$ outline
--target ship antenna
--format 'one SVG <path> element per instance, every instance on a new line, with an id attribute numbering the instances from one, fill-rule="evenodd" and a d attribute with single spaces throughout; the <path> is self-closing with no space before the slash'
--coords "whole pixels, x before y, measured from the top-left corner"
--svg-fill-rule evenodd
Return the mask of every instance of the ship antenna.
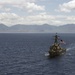
<path id="1" fill-rule="evenodd" d="M 58 37 L 57 32 L 55 36 L 54 35 L 54 39 L 55 41 L 53 42 L 57 44 L 58 42 Z"/>

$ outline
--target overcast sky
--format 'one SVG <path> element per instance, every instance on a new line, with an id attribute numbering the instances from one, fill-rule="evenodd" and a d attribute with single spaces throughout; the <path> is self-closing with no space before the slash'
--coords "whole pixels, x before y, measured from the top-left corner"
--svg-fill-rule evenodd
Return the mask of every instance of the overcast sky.
<path id="1" fill-rule="evenodd" d="M 75 25 L 75 0 L 0 0 L 0 23 L 7 24 L 5 25 L 9 26 L 17 24 L 33 25 L 37 24 L 36 25 L 48 24 L 53 25 L 58 25 L 56 26 L 66 24 L 70 24 L 74 23 Z"/>

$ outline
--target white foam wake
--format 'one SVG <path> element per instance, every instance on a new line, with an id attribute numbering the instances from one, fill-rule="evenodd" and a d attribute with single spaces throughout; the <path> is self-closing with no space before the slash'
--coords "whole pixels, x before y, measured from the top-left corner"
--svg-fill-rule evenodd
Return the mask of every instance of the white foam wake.
<path id="1" fill-rule="evenodd" d="M 45 56 L 49 56 L 49 53 L 45 53 Z"/>
<path id="2" fill-rule="evenodd" d="M 75 44 L 73 42 L 72 45 L 71 43 L 67 49 L 67 51 L 72 50 L 74 50 L 75 48 Z"/>
<path id="3" fill-rule="evenodd" d="M 73 48 L 67 48 L 67 51 L 71 50 Z"/>

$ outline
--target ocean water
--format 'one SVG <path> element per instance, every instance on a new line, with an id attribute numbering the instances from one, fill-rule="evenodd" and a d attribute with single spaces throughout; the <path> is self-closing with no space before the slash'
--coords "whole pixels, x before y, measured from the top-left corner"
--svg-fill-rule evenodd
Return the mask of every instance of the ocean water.
<path id="1" fill-rule="evenodd" d="M 53 42 L 53 38 L 54 34 L 44 33 L 46 34 L 42 33 L 44 34 L 40 33 L 41 34 L 36 33 L 38 34 L 34 34 L 30 33 L 32 34 L 0 34 L 0 75 L 75 75 L 75 34 L 58 34 L 62 40 L 63 39 L 66 43 L 67 44 L 62 44 L 63 47 L 67 49 L 67 52 L 63 55 L 56 58 L 50 59 L 48 57 L 48 51 L 50 46 Z"/>

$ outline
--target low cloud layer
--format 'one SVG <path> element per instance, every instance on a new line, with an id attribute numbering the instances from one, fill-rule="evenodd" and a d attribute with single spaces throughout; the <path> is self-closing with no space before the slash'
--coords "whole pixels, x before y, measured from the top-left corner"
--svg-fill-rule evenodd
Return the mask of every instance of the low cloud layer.
<path id="1" fill-rule="evenodd" d="M 61 16 L 58 15 L 56 16 L 44 13 L 43 13 L 37 15 L 25 16 L 20 16 L 14 13 L 1 13 L 0 16 L 0 23 L 3 23 L 9 26 L 17 24 L 21 24 L 32 25 L 30 24 L 35 25 L 33 24 L 37 25 L 36 24 L 38 25 L 45 24 L 58 25 L 70 23 L 75 23 L 75 16 L 65 16 L 59 15 Z M 63 21 L 60 20 L 63 19 Z"/>

